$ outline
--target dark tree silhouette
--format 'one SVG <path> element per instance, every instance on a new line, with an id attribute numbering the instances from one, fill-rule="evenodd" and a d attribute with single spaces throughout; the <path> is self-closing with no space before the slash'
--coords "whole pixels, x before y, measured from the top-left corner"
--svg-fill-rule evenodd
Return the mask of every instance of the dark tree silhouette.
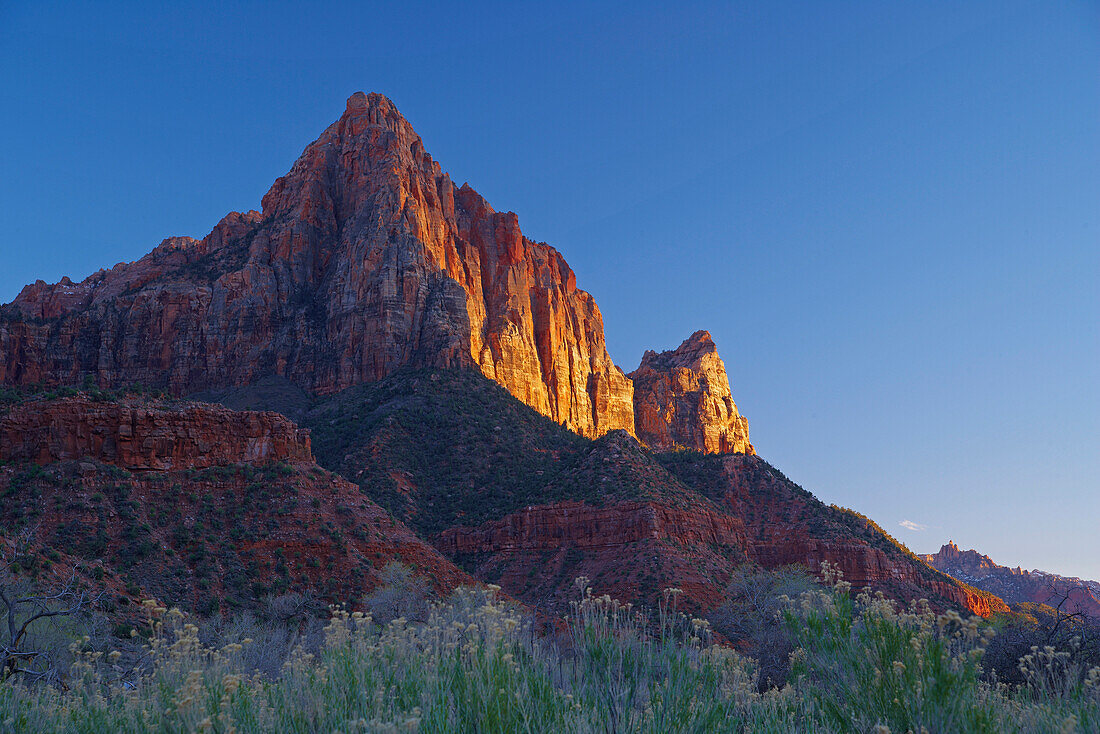
<path id="1" fill-rule="evenodd" d="M 35 632 L 52 620 L 78 615 L 90 609 L 98 599 L 80 587 L 75 571 L 60 589 L 52 592 L 41 592 L 18 578 L 16 571 L 18 559 L 26 557 L 31 545 L 34 529 L 23 531 L 11 547 L 0 547 L 0 657 L 3 661 L 0 678 L 6 679 L 17 675 L 30 682 L 56 682 L 59 677 L 58 663 L 53 652 L 47 646 L 35 644 Z"/>

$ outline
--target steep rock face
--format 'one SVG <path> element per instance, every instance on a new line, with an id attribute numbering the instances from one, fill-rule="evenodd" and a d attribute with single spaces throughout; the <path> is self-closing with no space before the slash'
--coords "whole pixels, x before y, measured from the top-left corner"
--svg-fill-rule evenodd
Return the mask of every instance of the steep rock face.
<path id="1" fill-rule="evenodd" d="M 312 464 L 309 432 L 298 427 L 278 413 L 246 413 L 204 404 L 193 404 L 170 408 L 133 403 L 96 402 L 80 396 L 52 401 L 35 401 L 18 406 L 0 420 L 0 458 L 9 461 L 31 461 L 41 464 L 70 460 L 95 460 L 133 470 L 200 469 L 237 463 L 261 463 L 278 461 Z"/>
<path id="2" fill-rule="evenodd" d="M 1056 606 L 1062 602 L 1062 611 L 1070 614 L 1080 612 L 1100 619 L 1100 582 L 1038 571 L 1031 571 L 999 565 L 988 556 L 973 550 L 962 550 L 952 541 L 941 547 L 937 553 L 924 555 L 920 557 L 937 569 L 961 581 L 994 594 L 1012 604 L 1027 602 Z"/>
<path id="3" fill-rule="evenodd" d="M 687 448 L 709 453 L 735 452 L 753 454 L 755 450 L 749 440 L 747 421 L 739 413 L 733 401 L 725 366 L 708 331 L 696 331 L 676 349 L 659 353 L 646 351 L 638 368 L 629 375 L 634 384 L 634 406 L 636 431 L 638 438 L 657 452 Z"/>
<path id="4" fill-rule="evenodd" d="M 634 427 L 632 384 L 606 354 L 601 313 L 590 295 L 576 287 L 576 276 L 553 247 L 524 238 L 514 213 L 497 213 L 469 186 L 456 187 L 426 151 L 419 136 L 386 97 L 357 93 L 349 99 L 344 114 L 321 135 L 262 199 L 262 212 L 231 213 L 205 239 L 170 238 L 141 260 L 96 273 L 80 283 L 30 284 L 0 314 L 0 384 L 73 383 L 90 374 L 107 387 L 133 382 L 168 388 L 178 395 L 250 384 L 267 375 L 280 375 L 311 392 L 330 393 L 358 383 L 380 379 L 403 366 L 435 367 L 474 366 L 539 412 L 588 437 Z"/>

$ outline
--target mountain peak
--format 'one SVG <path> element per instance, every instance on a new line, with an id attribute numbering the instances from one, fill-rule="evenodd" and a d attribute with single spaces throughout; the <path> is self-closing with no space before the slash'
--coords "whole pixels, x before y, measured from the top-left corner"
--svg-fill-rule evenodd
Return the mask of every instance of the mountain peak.
<path id="1" fill-rule="evenodd" d="M 162 247 L 137 263 L 118 267 L 83 285 L 32 286 L 0 318 L 0 384 L 77 383 L 90 373 L 104 386 L 138 382 L 183 394 L 250 385 L 266 377 L 280 376 L 311 393 L 324 394 L 385 377 L 404 367 L 474 367 L 540 413 L 590 438 L 615 429 L 634 430 L 631 384 L 606 351 L 601 313 L 590 295 L 576 288 L 573 272 L 553 247 L 524 238 L 515 213 L 497 213 L 471 187 L 456 188 L 390 99 L 381 94 L 357 92 L 348 97 L 344 113 L 314 140 L 262 198 L 262 214 L 229 215 L 205 240 Z"/>
<path id="2" fill-rule="evenodd" d="M 370 104 L 372 99 L 376 101 L 384 100 L 389 101 L 385 96 L 377 93 L 370 93 L 369 95 L 361 91 L 357 91 L 348 98 L 346 105 L 346 111 L 350 111 L 367 108 Z"/>
<path id="3" fill-rule="evenodd" d="M 929 565 L 960 580 L 997 595 L 1010 604 L 1025 602 L 1056 605 L 1063 596 L 1068 603 L 1067 612 L 1080 611 L 1093 616 L 1100 614 L 1100 584 L 1079 579 L 1003 566 L 995 562 L 991 557 L 973 549 L 961 550 L 952 540 L 943 545 L 938 553 L 920 556 Z"/>
<path id="4" fill-rule="evenodd" d="M 0 383 L 77 383 L 90 373 L 107 386 L 137 381 L 182 395 L 250 385 L 276 375 L 311 393 L 325 394 L 382 378 L 403 367 L 473 367 L 541 414 L 593 438 L 618 428 L 636 434 L 654 449 L 689 448 L 710 452 L 753 452 L 746 424 L 732 400 L 726 370 L 709 331 L 697 330 L 674 351 L 647 352 L 636 375 L 638 391 L 606 353 L 601 313 L 590 295 L 576 287 L 576 276 L 556 249 L 524 237 L 514 212 L 498 212 L 467 183 L 458 188 L 425 149 L 418 134 L 385 94 L 356 92 L 347 99 L 345 111 L 314 140 L 262 198 L 262 212 L 230 213 L 205 239 L 171 238 L 139 261 L 99 273 L 83 283 L 37 284 L 24 290 L 0 327 Z M 645 429 L 636 429 L 635 410 L 646 410 Z M 115 311 L 127 314 L 125 323 L 104 324 Z"/>
<path id="5" fill-rule="evenodd" d="M 676 369 L 700 369 L 705 360 L 721 362 L 716 345 L 709 331 L 703 330 L 698 330 L 682 342 L 677 348 L 660 352 L 649 350 L 645 352 L 637 372 L 649 369 L 660 371 L 666 371 Z M 724 365 L 720 365 L 720 369 L 724 373 Z"/>
<path id="6" fill-rule="evenodd" d="M 682 349 L 686 346 L 695 344 L 700 345 L 708 345 L 716 348 L 712 337 L 709 331 L 705 330 L 699 330 L 683 341 L 678 349 Z"/>
<path id="7" fill-rule="evenodd" d="M 637 370 L 629 374 L 635 386 L 635 420 L 638 437 L 655 450 L 672 450 L 685 448 L 714 453 L 756 453 L 749 440 L 747 422 L 739 413 L 733 400 L 725 367 L 710 333 L 700 329 L 683 341 L 676 349 L 662 352 L 646 351 Z"/>
<path id="8" fill-rule="evenodd" d="M 374 112 L 380 117 L 405 119 L 391 100 L 383 94 L 374 92 L 368 94 L 358 90 L 347 99 L 344 117 L 360 114 Z"/>

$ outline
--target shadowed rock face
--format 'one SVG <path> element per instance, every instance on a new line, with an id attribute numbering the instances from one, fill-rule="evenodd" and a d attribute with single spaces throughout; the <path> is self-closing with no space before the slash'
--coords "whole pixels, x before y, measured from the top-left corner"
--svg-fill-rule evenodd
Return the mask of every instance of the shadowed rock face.
<path id="1" fill-rule="evenodd" d="M 754 454 L 755 450 L 749 440 L 747 421 L 739 413 L 733 401 L 725 366 L 708 331 L 696 331 L 675 350 L 658 353 L 646 351 L 639 367 L 629 375 L 634 384 L 634 406 L 637 437 L 656 451 L 692 449 L 708 453 L 736 452 Z"/>
<path id="2" fill-rule="evenodd" d="M 113 464 L 128 470 L 166 470 L 201 469 L 238 463 L 288 462 L 294 464 L 313 464 L 309 432 L 298 427 L 281 415 L 270 412 L 240 412 L 205 404 L 192 404 L 174 408 L 152 406 L 136 401 L 129 403 L 105 403 L 75 397 L 52 401 L 37 401 L 18 406 L 0 420 L 0 458 L 13 461 L 31 461 L 43 465 L 58 461 L 95 460 Z"/>
<path id="3" fill-rule="evenodd" d="M 799 563 L 816 573 L 824 560 L 836 565 L 856 587 L 870 586 L 900 600 L 927 598 L 938 608 L 964 608 L 983 615 L 1008 609 L 1003 603 L 927 566 L 865 517 L 820 502 L 758 456 L 739 453 L 708 455 L 682 451 L 654 454 L 622 430 L 588 441 L 549 422 L 474 370 L 421 371 L 397 374 L 320 400 L 305 416 L 319 463 L 357 483 L 359 488 L 476 577 L 497 583 L 509 594 L 538 608 L 563 613 L 575 596 L 574 578 L 588 576 L 594 589 L 622 600 L 655 605 L 664 587 L 677 586 L 694 612 L 706 612 L 722 602 L 730 577 L 747 561 L 770 568 Z"/>
<path id="4" fill-rule="evenodd" d="M 344 114 L 304 151 L 288 174 L 277 180 L 262 200 L 262 212 L 231 213 L 205 238 L 171 237 L 142 259 L 96 273 L 81 283 L 31 284 L 0 315 L 0 384 L 73 383 L 90 374 L 107 387 L 136 381 L 181 395 L 249 384 L 267 375 L 281 375 L 308 391 L 324 394 L 383 377 L 402 367 L 475 367 L 533 408 L 583 435 L 595 436 L 614 429 L 634 430 L 632 384 L 606 353 L 601 315 L 591 295 L 576 288 L 576 276 L 555 249 L 523 237 L 514 213 L 498 213 L 469 186 L 456 187 L 426 151 L 418 135 L 385 96 L 357 93 L 349 99 Z"/>

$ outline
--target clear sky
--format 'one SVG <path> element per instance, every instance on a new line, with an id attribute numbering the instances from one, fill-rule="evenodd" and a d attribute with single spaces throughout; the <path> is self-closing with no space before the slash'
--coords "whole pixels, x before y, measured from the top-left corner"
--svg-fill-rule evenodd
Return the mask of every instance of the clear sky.
<path id="1" fill-rule="evenodd" d="M 316 10 L 305 3 L 58 3 L 1 1 L 0 6 L 0 301 L 9 302 L 27 281 L 85 277 L 100 267 L 138 258 L 170 234 L 204 235 L 227 211 L 258 208 L 262 194 L 361 89 L 390 95 L 455 182 L 470 181 L 498 210 L 516 210 L 525 233 L 559 248 L 602 308 L 611 355 L 629 372 L 646 348 L 670 349 L 699 327 L 714 334 L 759 453 L 822 499 L 858 509 L 921 553 L 952 539 L 1007 564 L 1100 578 L 1100 7 L 1084 1 L 715 3 L 648 2 L 520 3 L 349 3 Z"/>

